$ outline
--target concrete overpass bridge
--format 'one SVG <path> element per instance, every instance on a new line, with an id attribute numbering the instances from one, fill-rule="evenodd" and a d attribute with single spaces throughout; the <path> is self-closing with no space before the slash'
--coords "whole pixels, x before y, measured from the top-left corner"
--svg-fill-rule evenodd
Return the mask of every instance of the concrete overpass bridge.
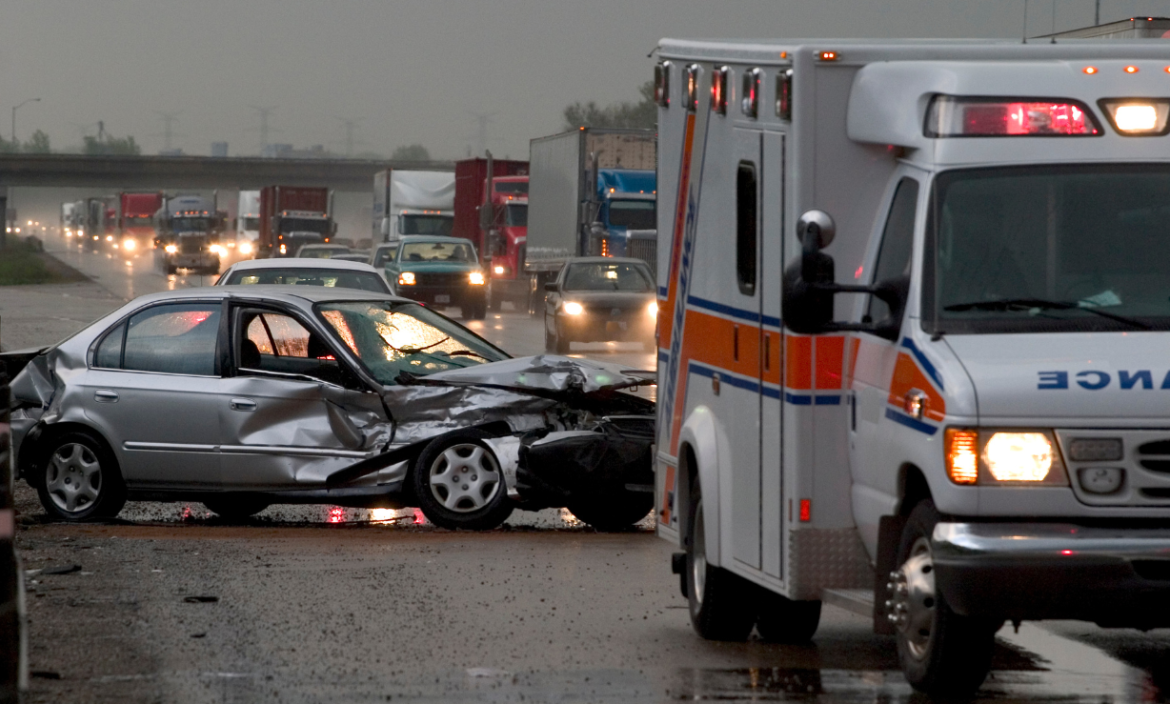
<path id="1" fill-rule="evenodd" d="M 412 161 L 337 159 L 294 159 L 250 157 L 140 156 L 45 154 L 0 155 L 0 190 L 9 187 L 71 187 L 106 189 L 111 191 L 135 189 L 257 189 L 269 185 L 308 186 L 325 186 L 337 191 L 371 193 L 373 173 L 387 168 L 402 169 L 452 171 L 455 165 L 449 161 Z"/>

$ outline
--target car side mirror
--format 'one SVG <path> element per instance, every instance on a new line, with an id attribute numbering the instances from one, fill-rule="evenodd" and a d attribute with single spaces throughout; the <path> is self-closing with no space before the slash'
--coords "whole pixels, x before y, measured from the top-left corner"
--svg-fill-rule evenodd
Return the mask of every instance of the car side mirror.
<path id="1" fill-rule="evenodd" d="M 554 292 L 554 293 L 558 291 L 558 284 L 554 282 L 547 282 L 544 286 L 545 291 L 550 292 Z"/>

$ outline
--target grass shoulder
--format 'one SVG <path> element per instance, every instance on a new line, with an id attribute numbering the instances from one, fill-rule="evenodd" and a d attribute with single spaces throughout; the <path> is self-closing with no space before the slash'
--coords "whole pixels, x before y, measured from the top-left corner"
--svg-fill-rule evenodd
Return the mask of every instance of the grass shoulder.
<path id="1" fill-rule="evenodd" d="M 76 270 L 46 254 L 33 242 L 23 239 L 9 237 L 5 248 L 0 248 L 0 286 L 66 283 L 86 280 L 88 278 Z"/>

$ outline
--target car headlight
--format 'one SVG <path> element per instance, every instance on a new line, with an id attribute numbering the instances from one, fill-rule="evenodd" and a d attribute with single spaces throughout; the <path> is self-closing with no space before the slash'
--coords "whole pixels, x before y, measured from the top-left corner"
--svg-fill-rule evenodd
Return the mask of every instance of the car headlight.
<path id="1" fill-rule="evenodd" d="M 221 256 L 227 253 L 224 248 L 220 245 L 216 244 L 210 246 L 209 251 L 214 254 Z"/>
<path id="2" fill-rule="evenodd" d="M 122 244 L 123 248 L 127 250 L 134 250 L 137 245 L 135 240 L 131 239 L 125 239 Z"/>
<path id="3" fill-rule="evenodd" d="M 563 311 L 569 315 L 581 315 L 584 311 L 582 304 L 574 301 L 568 301 L 563 304 Z"/>
<path id="4" fill-rule="evenodd" d="M 987 430 L 956 428 L 947 428 L 945 436 L 946 473 L 955 484 L 1025 484 L 1068 485 L 1067 475 L 1053 441 L 1051 431 L 1037 430 Z"/>
<path id="5" fill-rule="evenodd" d="M 416 275 L 412 272 L 406 271 L 399 274 L 398 281 L 398 285 L 416 285 Z"/>
<path id="6" fill-rule="evenodd" d="M 167 244 L 165 248 L 166 253 L 171 254 L 177 253 L 178 249 L 176 245 L 172 244 Z"/>
<path id="7" fill-rule="evenodd" d="M 651 301 L 647 307 L 646 311 L 648 316 L 652 319 L 656 319 L 658 312 L 658 306 L 657 301 Z"/>
<path id="8" fill-rule="evenodd" d="M 252 247 L 251 243 L 247 242 L 241 242 L 238 246 L 238 250 L 240 254 L 247 255 L 252 253 Z"/>
<path id="9" fill-rule="evenodd" d="M 485 278 L 483 272 L 479 271 L 474 271 L 469 273 L 469 283 L 472 285 L 485 285 Z"/>
<path id="10" fill-rule="evenodd" d="M 112 242 L 114 240 L 114 236 L 112 235 L 107 235 L 106 237 L 106 241 Z"/>

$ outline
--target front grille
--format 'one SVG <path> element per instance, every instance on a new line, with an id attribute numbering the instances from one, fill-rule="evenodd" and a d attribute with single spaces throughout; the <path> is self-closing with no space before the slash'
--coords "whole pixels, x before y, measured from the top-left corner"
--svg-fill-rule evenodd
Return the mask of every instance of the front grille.
<path id="1" fill-rule="evenodd" d="M 425 273 L 415 272 L 416 281 L 418 286 L 439 287 L 447 287 L 447 288 L 460 286 L 468 280 L 468 274 L 465 272 L 443 273 Z"/>
<path id="2" fill-rule="evenodd" d="M 201 252 L 203 248 L 203 243 L 202 238 L 180 238 L 179 251 L 184 254 L 196 254 Z"/>
<path id="3" fill-rule="evenodd" d="M 650 239 L 635 238 L 629 240 L 627 244 L 627 256 L 629 257 L 641 259 L 649 264 L 652 270 L 656 269 L 657 258 L 656 251 L 657 239 Z"/>
<path id="4" fill-rule="evenodd" d="M 635 305 L 612 305 L 593 303 L 583 305 L 587 312 L 593 315 L 603 317 L 612 317 L 617 318 L 627 316 L 642 306 Z M 617 311 L 616 316 L 613 311 Z"/>
<path id="5" fill-rule="evenodd" d="M 1069 478 L 1075 494 L 1082 503 L 1098 506 L 1161 507 L 1170 506 L 1170 430 L 1057 430 L 1057 438 L 1068 467 Z M 1082 474 L 1088 470 L 1123 470 L 1124 478 L 1119 489 L 1107 494 L 1096 494 L 1086 490 L 1081 481 Z M 1108 455 L 1118 459 L 1075 459 L 1093 455 L 1074 450 L 1073 445 L 1078 440 L 1083 448 L 1107 440 L 1120 441 L 1122 446 L 1120 456 L 1114 452 Z"/>

